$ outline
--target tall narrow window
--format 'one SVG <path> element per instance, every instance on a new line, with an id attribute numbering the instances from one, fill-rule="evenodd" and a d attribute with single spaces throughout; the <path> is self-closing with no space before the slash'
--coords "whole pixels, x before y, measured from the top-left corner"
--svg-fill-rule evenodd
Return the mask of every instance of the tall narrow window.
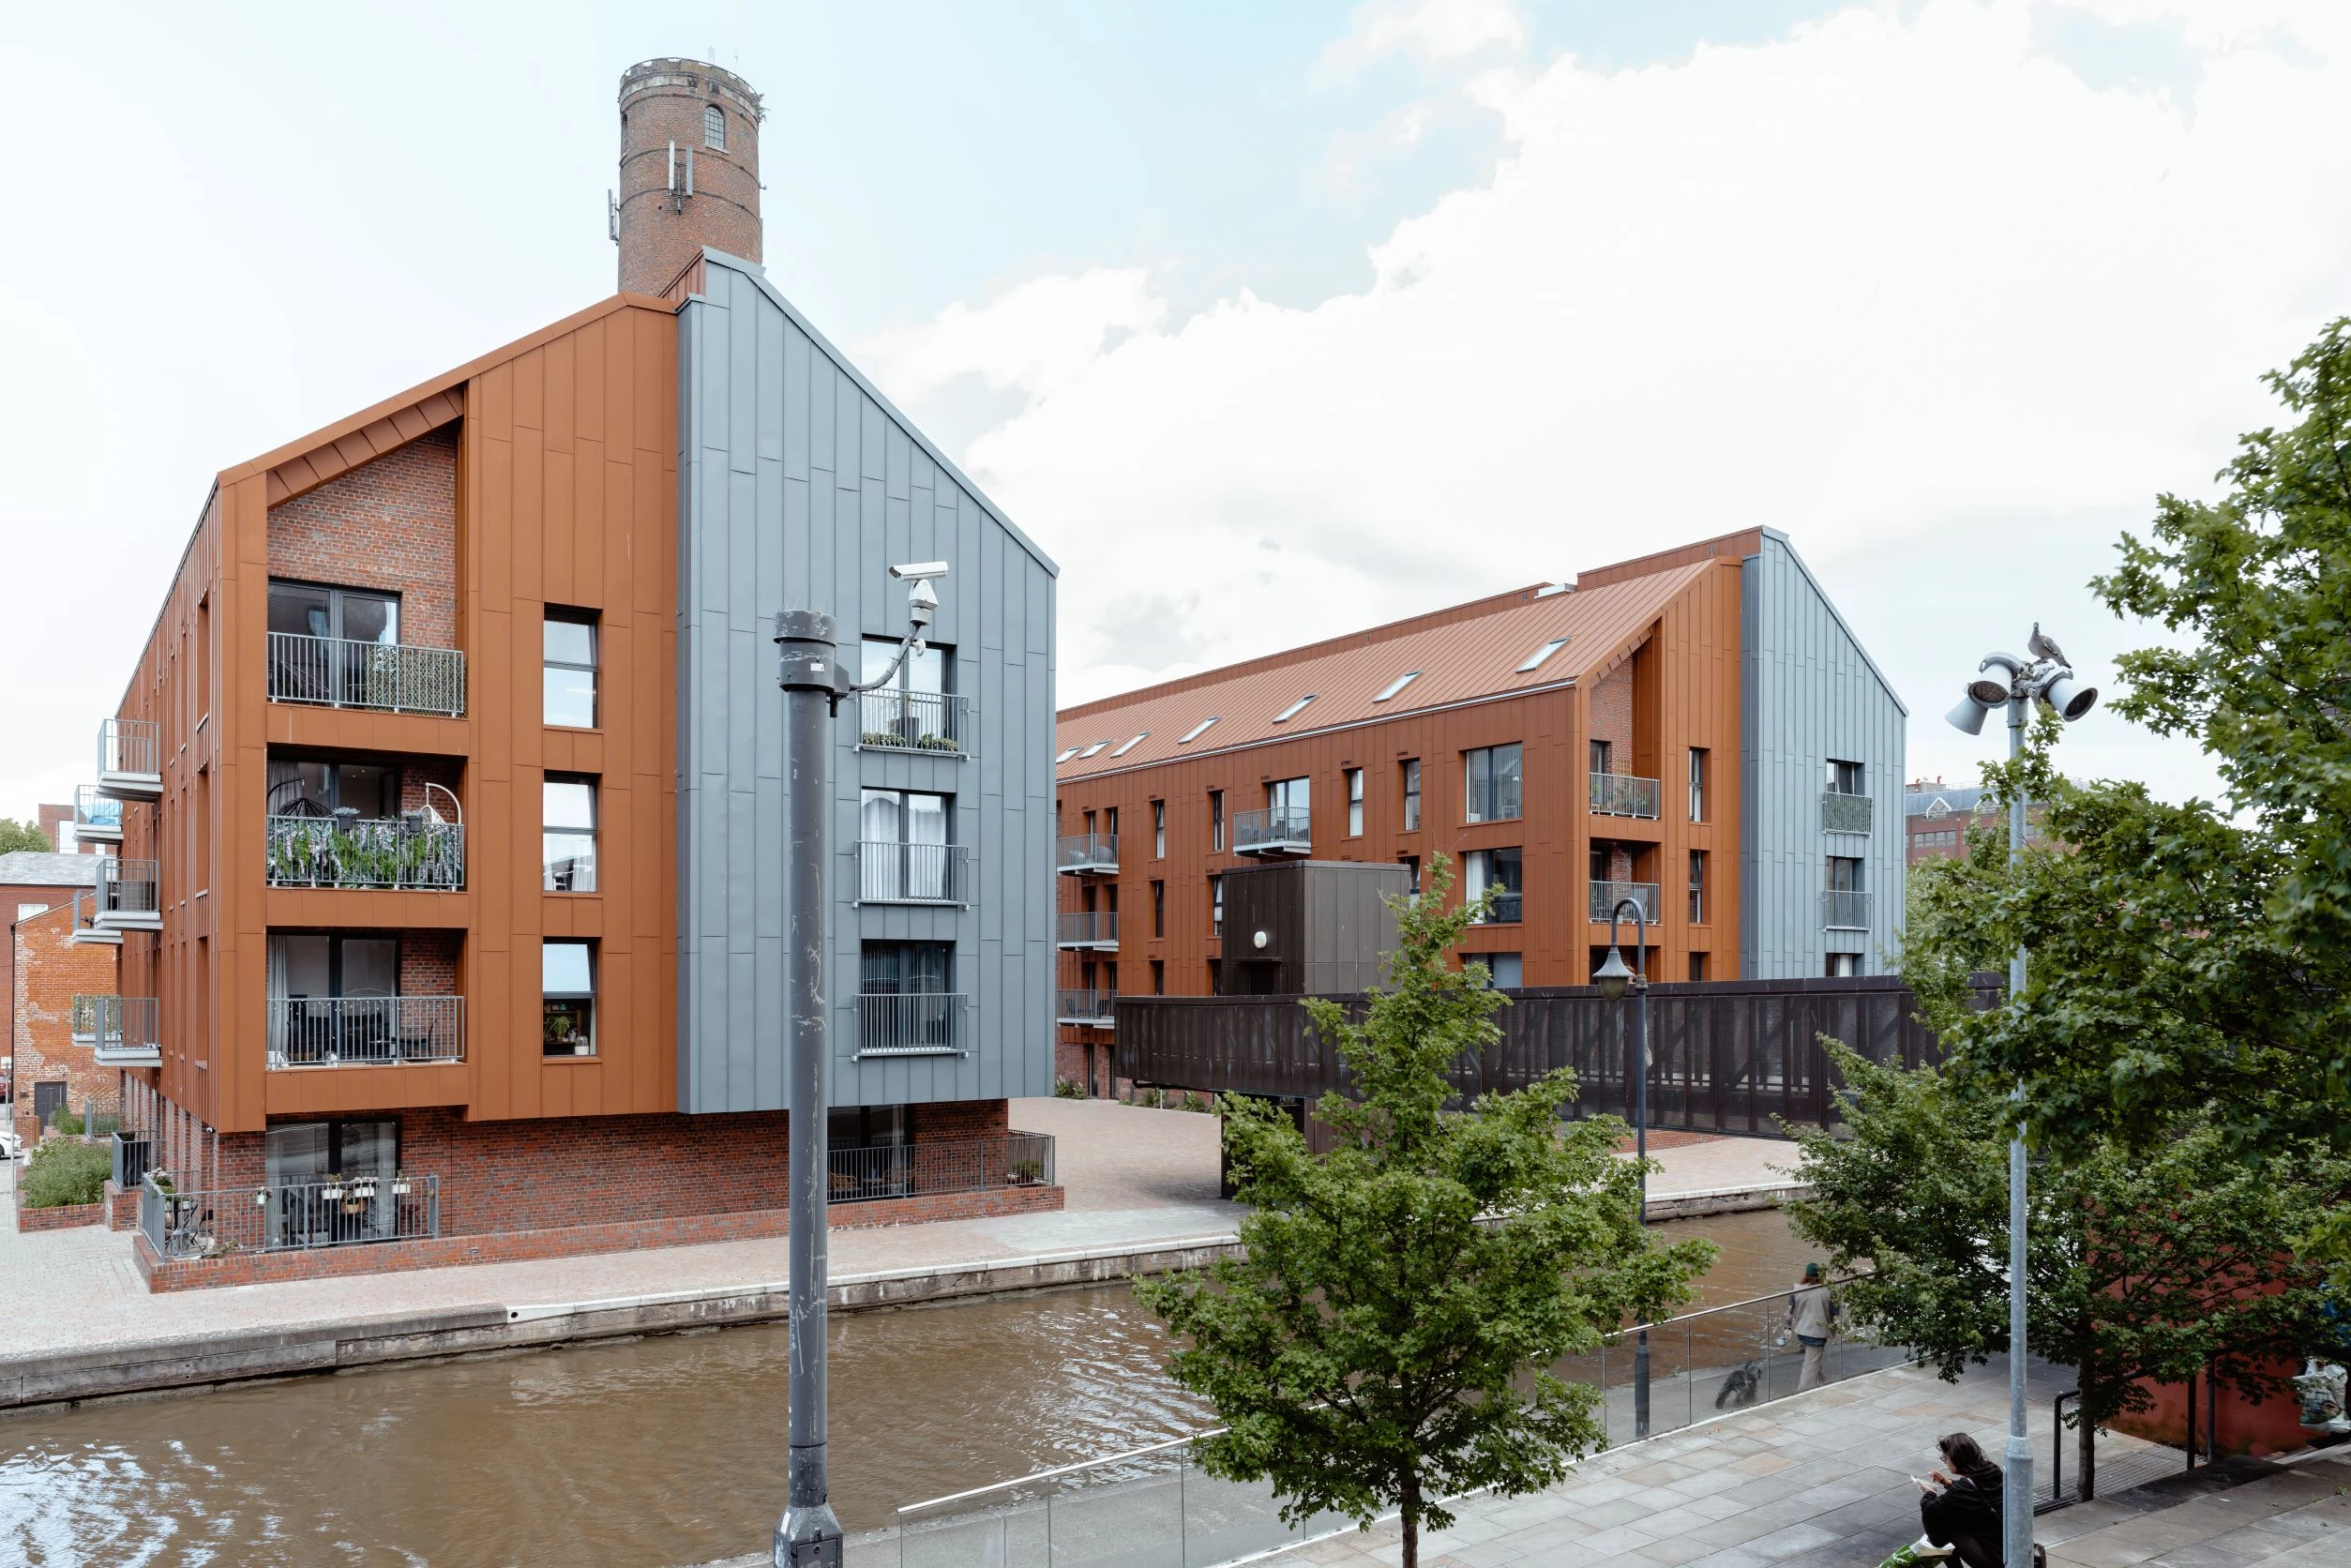
<path id="1" fill-rule="evenodd" d="M 1104 817 L 1104 833 L 1114 840 L 1119 833 L 1119 809 L 1115 806 L 1105 808 Z"/>
<path id="2" fill-rule="evenodd" d="M 1408 870 L 1408 897 L 1417 899 L 1421 891 L 1421 861 L 1418 855 L 1399 856 L 1399 863 Z"/>
<path id="3" fill-rule="evenodd" d="M 1707 962 L 1708 955 L 1702 952 L 1693 952 L 1688 957 L 1688 978 L 1691 983 L 1703 983 L 1707 978 Z"/>
<path id="4" fill-rule="evenodd" d="M 1594 739 L 1589 743 L 1590 771 L 1595 775 L 1607 775 L 1612 773 L 1612 745 L 1609 741 Z"/>
<path id="5" fill-rule="evenodd" d="M 591 778 L 550 776 L 543 780 L 543 885 L 545 891 L 584 893 L 595 891 L 595 782 Z"/>
<path id="6" fill-rule="evenodd" d="M 1517 819 L 1523 815 L 1522 746 L 1517 743 L 1468 751 L 1467 756 L 1467 821 L 1472 823 Z"/>
<path id="7" fill-rule="evenodd" d="M 1474 902 L 1491 886 L 1499 890 L 1484 918 L 1487 924 L 1515 924 L 1523 921 L 1522 850 L 1517 847 L 1470 852 L 1463 857 L 1465 899 Z"/>
<path id="8" fill-rule="evenodd" d="M 953 817 L 952 797 L 941 793 L 869 789 L 861 791 L 859 832 L 860 899 L 872 902 L 948 901 L 959 897 L 949 842 Z"/>
<path id="9" fill-rule="evenodd" d="M 1865 794 L 1863 764 L 1858 761 L 1831 760 L 1827 763 L 1827 789 L 1829 792 L 1850 795 Z"/>
<path id="10" fill-rule="evenodd" d="M 1151 959 L 1150 963 L 1151 995 L 1165 995 L 1165 961 L 1160 959 Z"/>
<path id="11" fill-rule="evenodd" d="M 1702 924 L 1705 919 L 1705 900 L 1706 855 L 1704 852 L 1691 851 L 1688 857 L 1688 921 L 1693 924 Z"/>
<path id="12" fill-rule="evenodd" d="M 1420 829 L 1422 809 L 1422 764 L 1418 759 L 1408 759 L 1401 763 L 1402 793 L 1402 832 L 1415 832 Z"/>
<path id="13" fill-rule="evenodd" d="M 1224 893 L 1221 876 L 1213 876 L 1209 879 L 1212 911 L 1212 936 L 1221 937 L 1224 915 Z"/>
<path id="14" fill-rule="evenodd" d="M 1153 854 L 1154 859 L 1163 859 L 1166 855 L 1167 807 L 1165 800 L 1154 800 L 1151 804 L 1153 841 Z"/>
<path id="15" fill-rule="evenodd" d="M 1364 832 L 1364 793 L 1363 769 L 1345 769 L 1345 783 L 1347 805 L 1347 834 L 1350 837 L 1361 837 Z"/>
<path id="16" fill-rule="evenodd" d="M 1222 852 L 1226 847 L 1225 794 L 1223 791 L 1210 791 L 1209 795 L 1209 804 L 1211 822 L 1211 852 Z"/>
<path id="17" fill-rule="evenodd" d="M 594 944 L 587 942 L 549 940 L 543 942 L 543 1054 L 549 1057 L 595 1055 L 595 964 Z"/>
<path id="18" fill-rule="evenodd" d="M 1150 882 L 1152 900 L 1152 935 L 1155 938 L 1164 938 L 1166 934 L 1166 882 L 1161 880 L 1153 880 Z"/>
<path id="19" fill-rule="evenodd" d="M 706 106 L 703 112 L 703 128 L 706 148 L 724 151 L 726 147 L 726 118 L 721 108 L 715 104 Z"/>
<path id="20" fill-rule="evenodd" d="M 1705 811 L 1706 777 L 1709 755 L 1705 748 L 1691 747 L 1688 754 L 1688 811 L 1690 822 L 1701 822 L 1706 821 Z"/>
<path id="21" fill-rule="evenodd" d="M 543 723 L 549 726 L 589 729 L 597 724 L 597 626 L 595 612 L 550 607 L 547 609 L 544 629 Z"/>

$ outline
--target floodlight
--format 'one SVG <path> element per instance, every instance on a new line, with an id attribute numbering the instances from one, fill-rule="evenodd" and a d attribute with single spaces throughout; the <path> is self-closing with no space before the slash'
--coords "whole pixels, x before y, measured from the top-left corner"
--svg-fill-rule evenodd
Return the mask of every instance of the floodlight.
<path id="1" fill-rule="evenodd" d="M 2096 687 L 2079 686 L 2069 672 L 2058 676 L 2047 684 L 2042 693 L 2042 699 L 2065 721 L 2072 722 L 2083 717 L 2095 706 L 2099 694 Z"/>

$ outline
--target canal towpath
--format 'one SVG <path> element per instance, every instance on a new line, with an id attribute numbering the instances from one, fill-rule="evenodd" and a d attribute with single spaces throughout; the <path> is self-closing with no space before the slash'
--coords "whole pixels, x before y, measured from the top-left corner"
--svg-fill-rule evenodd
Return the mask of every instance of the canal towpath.
<path id="1" fill-rule="evenodd" d="M 583 1338 L 761 1320 L 781 1316 L 788 1261 L 782 1237 L 611 1254 L 148 1294 L 130 1257 L 130 1236 L 95 1228 L 22 1235 L 11 1223 L 0 1235 L 0 1408 L 265 1376 L 327 1371 L 425 1356 L 529 1348 Z M 1054 1213 L 835 1231 L 829 1242 L 835 1302 L 845 1309 L 1102 1280 L 1205 1262 L 1233 1244 L 1240 1210 L 1217 1196 L 1217 1118 L 1097 1101 L 1017 1100 L 1014 1123 L 1054 1135 L 1066 1207 Z M 1661 1217 L 1760 1204 L 1785 1194 L 1796 1151 L 1786 1141 L 1659 1136 L 1651 1211 Z"/>

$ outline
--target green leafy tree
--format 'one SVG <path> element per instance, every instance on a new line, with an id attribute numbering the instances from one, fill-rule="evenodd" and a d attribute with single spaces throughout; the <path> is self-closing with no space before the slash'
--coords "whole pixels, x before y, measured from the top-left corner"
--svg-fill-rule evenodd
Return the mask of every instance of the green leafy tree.
<path id="1" fill-rule="evenodd" d="M 26 851 L 55 852 L 57 846 L 53 837 L 40 828 L 37 821 L 19 822 L 11 819 L 0 818 L 0 853 Z"/>
<path id="2" fill-rule="evenodd" d="M 2140 1378 L 2178 1383 L 2208 1365 L 2250 1399 L 2277 1396 L 2272 1358 L 2299 1354 L 2322 1328 L 2324 1270 L 2295 1256 L 2294 1240 L 2351 1192 L 2351 1166 L 2304 1145 L 2254 1161 L 2232 1158 L 2210 1125 L 2187 1122 L 2143 1153 L 2108 1142 L 2032 1173 L 2027 1259 L 2029 1349 L 2078 1371 L 2079 1471 L 2085 1498 L 2094 1494 L 2094 1428 L 2150 1402 Z M 1799 1232 L 1829 1251 L 1839 1271 L 1865 1270 L 1840 1291 L 1856 1322 L 1919 1352 L 1947 1377 L 2008 1348 L 2008 1110 L 1997 1102 L 1962 1094 L 1937 1070 L 1876 1067 L 1835 1041 L 1827 1043 L 1845 1084 L 1838 1093 L 1847 1134 L 1801 1130 L 1801 1175 L 1814 1196 L 1790 1207 Z"/>
<path id="3" fill-rule="evenodd" d="M 1419 1531 L 1452 1522 L 1442 1499 L 1488 1486 L 1513 1496 L 1555 1482 L 1575 1458 L 1604 1445 L 1597 1391 L 1555 1376 L 1557 1362 L 1590 1349 L 1632 1317 L 1650 1319 L 1687 1296 L 1687 1281 L 1712 1260 L 1711 1243 L 1654 1245 L 1641 1224 L 1638 1166 L 1615 1154 L 1624 1124 L 1609 1117 L 1561 1124 L 1575 1079 L 1563 1070 L 1513 1094 L 1483 1096 L 1469 1111 L 1452 1110 L 1448 1067 L 1500 1038 L 1493 1014 L 1504 1003 L 1479 964 L 1452 968 L 1447 957 L 1483 903 L 1445 908 L 1453 878 L 1443 856 L 1432 856 L 1426 897 L 1395 901 L 1400 944 L 1361 1025 L 1329 1001 L 1307 1000 L 1314 1027 L 1338 1049 L 1357 1096 L 1326 1095 L 1316 1108 L 1335 1146 L 1318 1156 L 1291 1122 L 1264 1103 L 1227 1096 L 1227 1144 L 1241 1201 L 1243 1255 L 1205 1271 L 1136 1284 L 1138 1295 L 1189 1344 L 1170 1359 L 1173 1378 L 1213 1402 L 1228 1430 L 1198 1446 L 1203 1467 L 1222 1478 L 1271 1481 L 1290 1523 L 1330 1511 L 1367 1523 L 1391 1505 L 1401 1510 L 1404 1564 L 1417 1564 Z"/>

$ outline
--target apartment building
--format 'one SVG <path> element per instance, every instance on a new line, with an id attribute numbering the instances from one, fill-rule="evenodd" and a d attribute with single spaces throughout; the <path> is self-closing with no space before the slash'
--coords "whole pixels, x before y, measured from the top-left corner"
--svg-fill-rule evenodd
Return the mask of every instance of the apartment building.
<path id="1" fill-rule="evenodd" d="M 2004 821 L 1997 802 L 1982 786 L 1948 784 L 1938 776 L 1933 780 L 1918 779 L 1907 782 L 1905 794 L 1905 840 L 1906 864 L 1915 865 L 1927 860 L 1959 858 L 1967 853 L 1967 834 L 1969 827 L 1987 822 L 2005 834 Z M 2041 806 L 2027 802 L 2027 841 L 2042 839 Z"/>
<path id="2" fill-rule="evenodd" d="M 1606 951 L 1612 912 L 1637 909 L 1647 924 L 1650 975 L 1671 982 L 1878 973 L 1896 942 L 1905 867 L 1900 802 L 1906 710 L 1786 538 L 1757 528 L 1585 572 L 1572 584 L 1540 584 L 1062 711 L 1057 735 L 1061 1077 L 1102 1094 L 1116 1081 L 1116 996 L 1242 994 L 1255 988 L 1246 945 L 1228 930 L 1226 877 L 1243 867 L 1287 860 L 1395 862 L 1415 889 L 1439 852 L 1457 867 L 1456 897 L 1497 891 L 1489 915 L 1463 942 L 1504 988 L 1583 985 Z"/>
<path id="3" fill-rule="evenodd" d="M 1052 564 L 781 294 L 754 262 L 695 243 L 659 293 L 624 292 L 218 475 L 117 713 L 104 722 L 87 815 L 116 822 L 83 931 L 119 942 L 125 1006 L 151 998 L 159 1020 L 129 1096 L 178 1190 L 219 1191 L 222 1202 L 162 1201 L 140 1240 L 143 1267 L 208 1269 L 200 1284 L 266 1276 L 269 1259 L 361 1269 L 781 1232 L 786 1168 L 782 701 L 768 634 L 777 610 L 813 607 L 836 617 L 846 663 L 877 674 L 908 626 L 891 562 L 948 563 L 927 643 L 888 686 L 842 706 L 833 762 L 833 1196 L 841 1223 L 1057 1206 L 1049 1146 L 1008 1127 L 1006 1100 L 1050 1087 Z M 716 67 L 661 59 L 623 78 L 624 180 L 646 211 L 615 227 L 625 280 L 699 233 L 756 237 L 758 94 Z M 702 183 L 653 189 L 646 169 L 690 127 Z"/>

